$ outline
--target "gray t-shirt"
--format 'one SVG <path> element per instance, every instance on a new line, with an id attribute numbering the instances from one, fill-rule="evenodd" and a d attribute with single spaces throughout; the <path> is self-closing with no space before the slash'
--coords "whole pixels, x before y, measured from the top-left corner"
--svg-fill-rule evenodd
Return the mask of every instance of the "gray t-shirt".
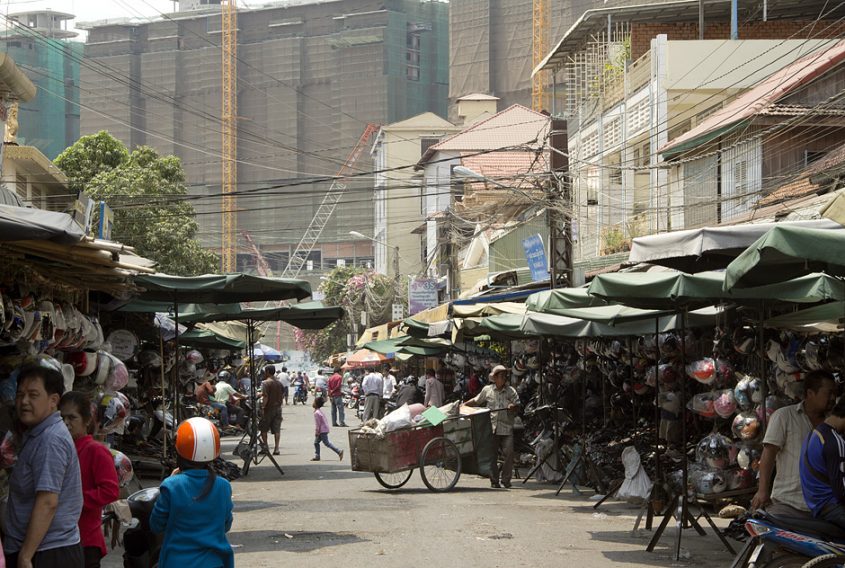
<path id="1" fill-rule="evenodd" d="M 776 459 L 776 472 L 771 493 L 772 501 L 781 502 L 803 511 L 809 510 L 805 502 L 800 484 L 799 467 L 802 445 L 814 428 L 804 410 L 803 402 L 778 409 L 772 415 L 769 420 L 763 442 L 777 446 L 779 450 Z"/>
<path id="2" fill-rule="evenodd" d="M 81 541 L 78 525 L 83 503 L 82 487 L 78 457 L 73 440 L 59 413 L 55 412 L 39 424 L 24 433 L 18 458 L 9 480 L 9 494 L 5 520 L 6 530 L 4 549 L 6 553 L 18 552 L 22 546 L 35 502 L 36 492 L 41 491 L 59 494 L 58 505 L 53 521 L 37 550 L 48 550 L 77 544 Z"/>

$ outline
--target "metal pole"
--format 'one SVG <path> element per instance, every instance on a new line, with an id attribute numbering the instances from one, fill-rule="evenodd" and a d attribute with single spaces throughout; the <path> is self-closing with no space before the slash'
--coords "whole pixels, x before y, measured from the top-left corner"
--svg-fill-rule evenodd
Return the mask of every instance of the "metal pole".
<path id="1" fill-rule="evenodd" d="M 699 4 L 698 8 L 699 14 L 699 40 L 705 40 L 704 27 L 704 5 L 703 0 L 699 0 Z"/>
<path id="2" fill-rule="evenodd" d="M 738 40 L 738 4 L 737 0 L 731 0 L 731 40 Z"/>
<path id="3" fill-rule="evenodd" d="M 399 246 L 394 246 L 393 253 L 393 261 L 394 279 L 398 282 L 400 278 L 399 252 Z"/>

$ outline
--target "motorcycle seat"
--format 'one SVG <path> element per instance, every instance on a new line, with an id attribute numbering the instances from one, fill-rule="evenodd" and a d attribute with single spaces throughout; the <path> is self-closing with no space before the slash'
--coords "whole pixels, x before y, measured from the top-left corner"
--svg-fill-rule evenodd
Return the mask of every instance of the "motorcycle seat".
<path id="1" fill-rule="evenodd" d="M 815 518 L 809 513 L 788 507 L 788 510 L 773 512 L 771 510 L 759 511 L 758 515 L 765 520 L 785 529 L 816 537 L 824 540 L 835 541 L 839 543 L 845 543 L 845 531 L 830 522 Z"/>

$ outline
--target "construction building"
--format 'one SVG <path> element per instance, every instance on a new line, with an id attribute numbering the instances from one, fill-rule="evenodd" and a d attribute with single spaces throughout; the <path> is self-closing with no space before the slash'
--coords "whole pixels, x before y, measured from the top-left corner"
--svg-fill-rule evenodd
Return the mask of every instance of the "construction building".
<path id="1" fill-rule="evenodd" d="M 281 273 L 330 185 L 326 177 L 335 175 L 369 123 L 388 124 L 429 111 L 445 117 L 448 103 L 448 3 L 414 0 L 351 0 L 308 2 L 294 0 L 237 11 L 237 186 L 238 232 L 246 231 L 257 244 L 274 273 Z M 83 135 L 106 129 L 132 147 L 146 144 L 181 158 L 200 224 L 203 244 L 214 250 L 221 248 L 221 14 L 218 0 L 180 1 L 178 11 L 150 20 L 118 20 L 83 24 L 89 35 L 85 47 L 86 64 L 81 77 L 83 100 L 81 127 Z M 369 153 L 363 152 L 351 171 L 365 175 L 351 178 L 344 196 L 309 257 L 302 276 L 344 264 L 373 265 L 373 241 L 351 237 L 350 231 L 373 235 L 374 218 L 372 162 Z M 256 260 L 239 237 L 238 268 L 249 270 Z"/>
<path id="2" fill-rule="evenodd" d="M 80 62 L 83 52 L 83 43 L 72 40 L 78 33 L 67 29 L 67 23 L 74 18 L 73 14 L 44 10 L 11 13 L 7 18 L 20 24 L 8 22 L 7 29 L 0 37 L 3 49 L 29 77 L 37 88 L 38 96 L 31 100 L 20 104 L 18 120 L 20 127 L 17 137 L 21 144 L 32 145 L 51 160 L 79 138 L 79 82 Z"/>

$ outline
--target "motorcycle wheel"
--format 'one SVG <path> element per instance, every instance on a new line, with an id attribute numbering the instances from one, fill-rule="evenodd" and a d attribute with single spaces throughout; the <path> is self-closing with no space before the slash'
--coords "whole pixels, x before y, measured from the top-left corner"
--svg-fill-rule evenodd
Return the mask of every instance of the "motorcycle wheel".
<path id="1" fill-rule="evenodd" d="M 412 469 L 407 471 L 395 473 L 373 473 L 376 479 L 384 488 L 392 490 L 398 489 L 405 485 L 412 476 L 413 471 Z"/>
<path id="2" fill-rule="evenodd" d="M 347 403 L 347 408 L 349 409 L 354 409 L 357 403 L 355 400 L 350 399 Z"/>
<path id="3" fill-rule="evenodd" d="M 817 557 L 802 565 L 802 568 L 833 568 L 840 567 L 845 565 L 845 556 L 837 554 L 829 554 Z"/>
<path id="4" fill-rule="evenodd" d="M 763 565 L 760 568 L 802 568 L 805 564 L 808 558 L 788 553 L 784 553 L 782 554 L 776 555 Z"/>

